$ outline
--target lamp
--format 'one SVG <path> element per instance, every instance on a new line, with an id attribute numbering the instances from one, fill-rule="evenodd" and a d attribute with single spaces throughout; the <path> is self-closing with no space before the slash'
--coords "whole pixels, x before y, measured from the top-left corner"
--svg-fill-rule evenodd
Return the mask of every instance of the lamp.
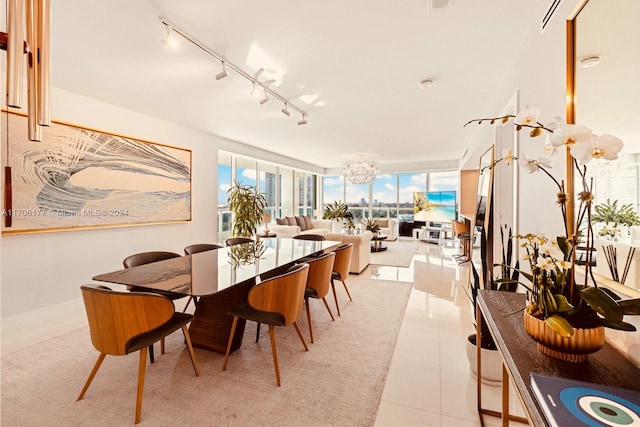
<path id="1" fill-rule="evenodd" d="M 357 155 L 349 161 L 344 163 L 343 168 L 343 174 L 346 180 L 354 184 L 366 184 L 373 180 L 378 175 L 378 167 L 376 162 L 368 157 L 363 155 Z"/>
<path id="2" fill-rule="evenodd" d="M 261 105 L 267 102 L 269 99 L 274 98 L 285 104 L 285 109 L 288 113 L 288 107 L 302 115 L 303 119 L 297 123 L 300 125 L 306 124 L 306 116 L 308 115 L 305 111 L 290 103 L 287 99 L 268 87 L 274 80 L 259 81 L 259 78 L 265 68 L 260 68 L 253 76 L 239 67 L 230 62 L 221 55 L 206 46 L 189 35 L 184 31 L 163 18 L 160 18 L 161 23 L 166 27 L 167 34 L 175 34 L 181 37 L 221 63 L 224 70 L 215 76 L 218 81 L 227 76 L 227 67 L 247 80 L 253 85 L 252 95 L 257 96 L 258 92 L 258 87 L 262 89 L 264 93 L 264 97 L 260 101 Z M 167 40 L 166 36 L 163 40 Z"/>
<path id="3" fill-rule="evenodd" d="M 228 76 L 228 74 L 226 70 L 226 66 L 224 61 L 222 61 L 222 71 L 219 73 L 215 75 L 215 79 L 218 80 L 220 80 Z"/>
<path id="4" fill-rule="evenodd" d="M 268 228 L 268 224 L 270 223 L 271 219 L 271 214 L 269 213 L 263 213 L 263 222 L 265 223 L 264 234 L 266 236 L 267 236 L 271 233 L 270 232 Z"/>
<path id="5" fill-rule="evenodd" d="M 287 116 L 290 116 L 291 114 L 288 110 L 288 104 L 286 103 L 284 103 L 284 106 L 282 110 L 280 111 Z"/>

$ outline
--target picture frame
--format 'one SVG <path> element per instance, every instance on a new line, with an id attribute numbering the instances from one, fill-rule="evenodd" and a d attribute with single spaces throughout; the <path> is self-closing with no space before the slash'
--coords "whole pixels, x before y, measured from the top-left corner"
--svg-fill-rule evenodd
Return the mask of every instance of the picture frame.
<path id="1" fill-rule="evenodd" d="M 58 121 L 54 121 L 51 126 L 42 128 L 42 142 L 29 141 L 27 135 L 27 116 L 3 109 L 2 114 L 2 142 L 4 169 L 3 191 L 4 195 L 2 234 L 16 234 L 182 222 L 191 221 L 191 177 L 192 155 L 191 150 L 125 136 Z"/>

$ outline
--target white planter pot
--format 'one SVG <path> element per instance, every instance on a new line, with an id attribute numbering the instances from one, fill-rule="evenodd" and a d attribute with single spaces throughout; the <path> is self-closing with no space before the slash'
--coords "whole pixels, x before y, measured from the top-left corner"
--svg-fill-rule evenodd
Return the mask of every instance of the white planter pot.
<path id="1" fill-rule="evenodd" d="M 340 220 L 334 220 L 336 219 L 332 220 L 332 232 L 335 233 L 341 233 L 343 226 L 342 221 Z"/>
<path id="2" fill-rule="evenodd" d="M 489 385 L 500 385 L 502 380 L 502 360 L 497 350 L 490 350 L 482 348 L 481 350 L 482 370 L 482 383 Z M 466 348 L 467 356 L 469 363 L 470 371 L 475 379 L 477 376 L 477 354 L 475 342 L 476 338 L 476 334 L 472 334 L 467 337 Z"/>

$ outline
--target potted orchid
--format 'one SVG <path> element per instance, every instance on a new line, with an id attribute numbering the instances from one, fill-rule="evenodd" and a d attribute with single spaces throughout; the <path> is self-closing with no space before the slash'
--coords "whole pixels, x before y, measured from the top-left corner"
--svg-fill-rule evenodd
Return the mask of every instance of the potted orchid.
<path id="1" fill-rule="evenodd" d="M 559 181 L 549 171 L 552 163 L 546 158 L 529 159 L 522 155 L 518 158 L 509 150 L 505 151 L 503 158 L 495 161 L 493 166 L 500 162 L 510 165 L 517 160 L 529 173 L 542 172 L 552 180 L 557 188 L 557 201 L 563 217 L 565 234 L 554 239 L 543 235 L 529 234 L 515 235 L 525 252 L 524 258 L 529 264 L 530 271 L 520 271 L 521 275 L 528 279 L 529 283 L 522 283 L 529 291 L 527 306 L 525 310 L 525 328 L 538 341 L 540 350 L 550 356 L 572 361 L 584 361 L 588 353 L 598 350 L 604 343 L 604 327 L 630 331 L 635 330 L 634 326 L 623 321 L 624 314 L 640 314 L 640 300 L 621 301 L 609 291 L 597 285 L 590 272 L 590 267 L 587 262 L 584 280 L 578 280 L 575 271 L 578 230 L 585 229 L 587 250 L 593 246 L 592 209 L 592 181 L 587 178 L 587 163 L 595 159 L 616 160 L 623 146 L 623 142 L 613 135 L 594 135 L 588 127 L 580 125 L 555 123 L 548 125 L 540 124 L 538 117 L 541 111 L 535 108 L 527 107 L 517 115 L 508 115 L 496 118 L 471 120 L 467 123 L 505 123 L 512 119 L 517 131 L 528 129 L 530 137 L 537 137 L 546 132 L 550 134 L 544 149 L 553 155 L 563 147 L 570 153 L 572 167 L 577 171 L 582 190 L 577 194 L 578 204 L 574 223 L 567 222 L 573 217 L 567 212 L 569 195 L 565 191 L 564 181 Z M 576 348 L 571 338 L 585 335 L 597 336 L 596 344 L 578 345 L 577 356 L 568 350 Z M 598 327 L 601 333 L 592 333 Z"/>

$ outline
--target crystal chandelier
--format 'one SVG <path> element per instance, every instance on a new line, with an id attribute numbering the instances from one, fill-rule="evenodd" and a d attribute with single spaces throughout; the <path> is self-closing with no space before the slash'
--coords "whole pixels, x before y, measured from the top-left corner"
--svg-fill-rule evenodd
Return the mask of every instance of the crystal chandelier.
<path id="1" fill-rule="evenodd" d="M 346 180 L 353 184 L 366 184 L 373 180 L 378 175 L 378 167 L 375 161 L 363 155 L 358 155 L 343 165 L 343 173 L 345 180 Z"/>

